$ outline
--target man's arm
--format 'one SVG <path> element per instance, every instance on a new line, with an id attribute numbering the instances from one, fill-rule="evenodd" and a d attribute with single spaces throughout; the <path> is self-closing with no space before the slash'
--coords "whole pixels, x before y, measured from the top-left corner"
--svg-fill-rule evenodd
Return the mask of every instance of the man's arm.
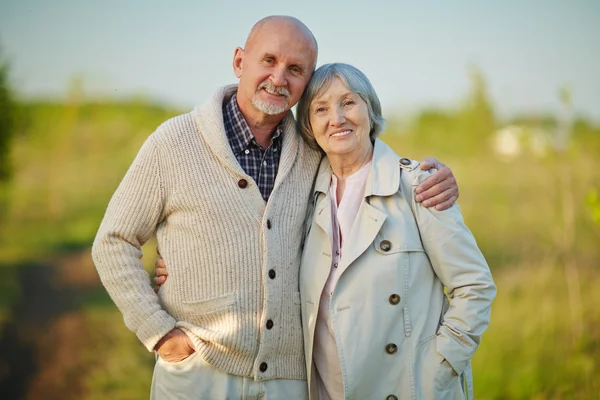
<path id="1" fill-rule="evenodd" d="M 440 162 L 434 158 L 426 158 L 420 165 L 421 170 L 437 169 L 437 171 L 427 179 L 419 185 L 416 189 L 417 196 L 415 197 L 416 201 L 421 203 L 424 207 L 430 207 L 435 206 L 436 210 L 441 211 L 449 208 L 455 203 L 459 196 L 458 184 L 450 168 Z"/>
<path id="2" fill-rule="evenodd" d="M 148 350 L 152 351 L 159 340 L 175 327 L 176 320 L 162 308 L 157 295 L 152 290 L 148 276 L 141 261 L 142 254 L 141 247 L 152 235 L 163 216 L 164 190 L 160 177 L 160 165 L 155 141 L 152 135 L 142 147 L 111 200 L 94 242 L 92 255 L 101 280 L 112 299 L 123 314 L 125 323 L 129 329 L 133 331 Z"/>

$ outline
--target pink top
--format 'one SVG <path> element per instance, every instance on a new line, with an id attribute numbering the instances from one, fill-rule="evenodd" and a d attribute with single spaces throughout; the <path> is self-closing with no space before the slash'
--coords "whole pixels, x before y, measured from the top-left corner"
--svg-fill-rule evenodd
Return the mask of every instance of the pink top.
<path id="1" fill-rule="evenodd" d="M 316 322 L 313 352 L 313 359 L 316 369 L 316 379 L 320 400 L 339 399 L 344 397 L 344 392 L 342 374 L 330 313 L 330 299 L 334 292 L 338 277 L 338 265 L 342 260 L 343 238 L 348 237 L 364 197 L 365 187 L 372 163 L 368 162 L 358 171 L 346 178 L 346 187 L 338 208 L 336 195 L 337 183 L 337 178 L 332 174 L 329 190 L 332 212 L 332 230 L 333 234 L 332 247 L 332 262 L 328 279 L 321 295 L 318 316 Z"/>

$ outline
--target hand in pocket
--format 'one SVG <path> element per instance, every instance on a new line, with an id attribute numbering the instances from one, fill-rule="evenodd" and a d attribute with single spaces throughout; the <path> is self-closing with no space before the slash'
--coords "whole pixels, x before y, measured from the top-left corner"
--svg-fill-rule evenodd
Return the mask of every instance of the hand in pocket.
<path id="1" fill-rule="evenodd" d="M 155 348 L 160 358 L 164 361 L 173 363 L 181 361 L 187 358 L 196 351 L 195 350 L 191 341 L 187 335 L 181 330 L 177 328 L 174 328 L 158 342 Z"/>

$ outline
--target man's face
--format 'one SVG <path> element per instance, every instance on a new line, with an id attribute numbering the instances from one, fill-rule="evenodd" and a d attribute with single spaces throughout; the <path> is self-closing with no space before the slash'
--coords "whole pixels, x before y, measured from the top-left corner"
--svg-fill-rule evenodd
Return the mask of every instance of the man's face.
<path id="1" fill-rule="evenodd" d="M 234 60 L 234 68 L 236 75 L 240 80 L 237 95 L 238 103 L 243 112 L 252 109 L 254 113 L 274 115 L 286 112 L 298 102 L 312 74 L 316 56 L 316 51 L 312 40 L 296 27 L 279 22 L 265 24 L 248 42 L 245 49 L 238 48 L 235 53 Z"/>

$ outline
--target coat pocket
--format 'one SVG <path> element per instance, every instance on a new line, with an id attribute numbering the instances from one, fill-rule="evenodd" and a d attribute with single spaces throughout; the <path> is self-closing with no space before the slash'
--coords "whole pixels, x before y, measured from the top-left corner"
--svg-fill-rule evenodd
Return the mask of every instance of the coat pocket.
<path id="1" fill-rule="evenodd" d="M 453 383 L 460 384 L 458 375 L 451 366 L 437 350 L 436 343 L 437 335 L 433 335 L 420 342 L 416 349 L 417 367 L 417 373 L 419 385 L 418 390 L 421 394 L 418 398 L 431 399 L 439 399 L 454 398 L 450 393 L 455 392 L 449 389 L 453 386 Z"/>

